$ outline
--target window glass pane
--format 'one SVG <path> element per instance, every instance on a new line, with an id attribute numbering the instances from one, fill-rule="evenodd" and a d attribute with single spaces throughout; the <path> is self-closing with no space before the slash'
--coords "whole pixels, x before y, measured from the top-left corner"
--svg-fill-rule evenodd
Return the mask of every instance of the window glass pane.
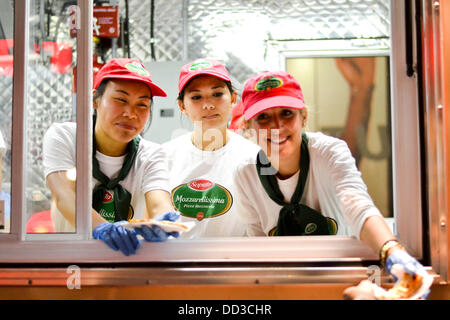
<path id="1" fill-rule="evenodd" d="M 287 71 L 294 75 L 302 86 L 308 109 L 308 131 L 319 131 L 342 139 L 347 142 L 369 192 L 376 205 L 386 217 L 392 217 L 391 151 L 390 118 L 389 72 L 389 58 L 384 56 L 380 57 L 366 57 L 310 58 L 295 58 L 287 60 Z"/>
<path id="2" fill-rule="evenodd" d="M 279 0 L 250 3 L 244 0 L 235 1 L 228 0 L 217 3 L 212 7 L 208 1 L 190 1 L 188 7 L 177 1 L 154 1 L 154 11 L 144 9 L 151 1 L 130 1 L 119 7 L 123 15 L 127 8 L 130 16 L 129 49 L 132 57 L 138 57 L 148 64 L 153 76 L 159 83 L 171 78 L 176 82 L 179 71 L 174 66 L 177 61 L 180 65 L 200 57 L 214 57 L 224 62 L 230 72 L 236 89 L 241 93 L 244 82 L 251 76 L 263 70 L 286 70 L 294 75 L 302 86 L 309 109 L 308 131 L 320 131 L 343 139 L 350 145 L 371 197 L 384 216 L 388 218 L 393 217 L 391 145 L 389 62 L 390 40 L 390 0 L 297 1 Z M 173 116 L 167 116 L 164 111 L 169 108 L 168 102 L 156 99 L 151 127 L 144 137 L 162 144 L 179 134 L 174 129 L 190 131 L 188 117 L 178 114 L 177 106 L 171 106 L 175 111 Z M 370 70 L 368 90 L 362 99 L 364 107 L 360 108 L 361 125 L 350 134 L 355 143 L 343 131 L 347 122 L 354 121 L 348 116 L 358 116 L 358 112 L 350 111 L 350 105 L 354 100 L 349 82 L 344 78 L 345 67 L 356 63 L 357 69 L 361 60 Z M 176 101 L 177 91 L 172 95 L 170 88 L 177 88 L 168 82 L 169 101 Z M 338 52 L 341 57 L 347 52 L 355 58 L 334 59 L 334 52 Z M 290 59 L 290 57 L 304 57 L 308 56 L 330 57 L 319 59 Z M 327 77 L 333 77 L 336 85 Z M 146 47 L 141 43 L 152 43 Z"/>
<path id="3" fill-rule="evenodd" d="M 291 50 L 309 50 L 319 42 L 333 40 L 343 41 L 350 46 L 389 50 L 390 25 L 389 20 L 389 0 L 379 0 L 371 1 L 357 0 L 334 2 L 311 1 L 307 4 L 302 2 L 276 1 L 255 2 L 251 4 L 246 1 L 224 1 L 211 8 L 209 1 L 191 1 L 186 8 L 181 1 L 169 1 L 132 0 L 111 2 L 118 5 L 121 20 L 128 19 L 128 24 L 120 24 L 120 38 L 98 38 L 94 47 L 101 63 L 113 57 L 127 56 L 140 59 L 149 68 L 156 83 L 163 83 L 170 79 L 164 86 L 170 96 L 166 99 L 156 99 L 153 109 L 152 124 L 144 137 L 155 142 L 162 143 L 177 135 L 176 130 L 191 130 L 190 121 L 179 114 L 176 102 L 176 84 L 179 68 L 185 62 L 201 57 L 214 57 L 223 61 L 231 73 L 236 89 L 240 91 L 245 80 L 262 69 L 284 69 L 281 57 Z M 48 3 L 44 1 L 31 0 L 30 57 L 28 75 L 28 140 L 27 218 L 42 215 L 48 219 L 52 196 L 45 180 L 42 149 L 44 135 L 52 123 L 74 120 L 73 69 L 75 62 L 75 41 L 70 35 L 68 1 L 55 1 Z M 378 197 L 366 177 L 378 174 L 379 167 L 371 166 L 362 173 L 375 203 L 386 216 L 392 216 L 390 156 L 383 161 L 383 187 L 387 186 Z M 390 131 L 379 133 L 376 125 L 370 125 L 370 136 L 385 135 L 388 139 L 365 149 L 372 155 L 377 156 L 390 149 Z M 388 76 L 388 58 L 378 58 L 377 66 L 384 66 Z M 327 130 L 327 125 L 312 127 L 310 122 L 310 131 Z M 389 128 L 389 117 L 380 125 Z M 360 161 L 362 166 L 368 163 L 364 157 Z"/>
<path id="4" fill-rule="evenodd" d="M 11 160 L 12 108 L 13 78 L 13 38 L 14 20 L 13 1 L 2 1 L 0 5 L 0 85 L 1 91 L 0 98 L 0 232 L 9 233 L 10 227 L 10 207 L 11 203 L 10 199 L 11 185 Z"/>
<path id="5" fill-rule="evenodd" d="M 61 179 L 69 167 L 75 167 L 75 152 L 68 154 L 64 151 L 64 141 L 52 131 L 48 138 L 48 158 L 44 154 L 44 145 L 45 135 L 52 125 L 75 120 L 75 104 L 73 82 L 74 67 L 76 63 L 75 47 L 77 38 L 71 38 L 69 15 L 73 8 L 67 1 L 47 1 L 31 0 L 30 6 L 28 75 L 27 82 L 28 89 L 26 110 L 27 116 L 26 177 L 26 233 L 75 232 L 75 227 L 69 224 L 62 228 L 55 229 L 55 212 L 51 213 L 53 203 L 51 188 L 46 182 L 46 174 L 50 171 Z M 56 179 L 51 185 L 55 189 L 64 187 L 61 180 Z M 75 181 L 70 183 L 75 189 Z M 62 171 L 58 172 L 57 165 Z"/>

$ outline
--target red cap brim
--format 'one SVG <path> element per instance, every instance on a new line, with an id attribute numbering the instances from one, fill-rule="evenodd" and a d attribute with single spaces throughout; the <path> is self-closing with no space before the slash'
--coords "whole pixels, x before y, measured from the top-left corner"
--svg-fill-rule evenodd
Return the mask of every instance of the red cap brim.
<path id="1" fill-rule="evenodd" d="M 103 80 L 108 79 L 117 79 L 134 80 L 142 82 L 148 85 L 151 91 L 153 97 L 154 96 L 159 96 L 166 97 L 167 95 L 162 89 L 152 82 L 138 76 L 133 76 L 129 74 L 125 75 L 113 75 L 98 79 L 98 81 L 94 84 L 94 88 L 97 88 L 98 86 Z"/>
<path id="2" fill-rule="evenodd" d="M 304 109 L 305 105 L 303 101 L 297 97 L 287 96 L 272 96 L 274 97 L 269 97 L 258 101 L 249 107 L 247 107 L 244 113 L 245 120 L 247 121 L 251 119 L 258 114 L 266 110 L 273 108 L 284 107 L 296 109 Z"/>
<path id="3" fill-rule="evenodd" d="M 191 72 L 184 77 L 179 81 L 179 94 L 181 93 L 188 82 L 193 78 L 197 76 L 204 75 L 210 75 L 216 77 L 225 81 L 231 81 L 230 77 L 226 75 L 219 72 L 215 72 L 214 70 L 206 69 L 204 70 L 199 70 L 196 72 Z"/>

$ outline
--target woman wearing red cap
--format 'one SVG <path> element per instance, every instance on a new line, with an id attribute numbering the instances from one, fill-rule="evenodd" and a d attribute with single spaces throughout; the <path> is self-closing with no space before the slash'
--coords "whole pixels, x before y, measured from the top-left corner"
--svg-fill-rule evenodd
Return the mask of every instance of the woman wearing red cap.
<path id="1" fill-rule="evenodd" d="M 245 139 L 239 135 L 227 129 L 227 125 L 230 118 L 232 109 L 236 105 L 237 94 L 233 89 L 228 71 L 222 63 L 211 59 L 199 59 L 186 64 L 181 70 L 179 80 L 179 93 L 178 102 L 181 112 L 191 120 L 194 126 L 193 131 L 174 139 L 163 145 L 169 158 L 170 184 L 172 191 L 172 200 L 176 209 L 180 212 L 182 221 L 190 221 L 195 222 L 195 227 L 189 232 L 182 233 L 181 237 L 191 238 L 206 237 L 242 236 L 246 233 L 243 226 L 237 219 L 233 204 L 234 192 L 233 172 L 239 163 L 254 159 L 259 149 L 257 145 Z"/>
<path id="2" fill-rule="evenodd" d="M 254 163 L 244 164 L 238 168 L 236 176 L 236 194 L 237 210 L 244 223 L 249 236 L 329 235 L 348 235 L 356 237 L 370 246 L 375 252 L 380 253 L 381 262 L 390 272 L 393 264 L 401 264 L 410 275 L 423 271 L 423 267 L 403 249 L 397 241 L 369 195 L 349 149 L 344 141 L 320 133 L 304 132 L 307 113 L 301 88 L 297 81 L 286 71 L 264 72 L 249 79 L 245 84 L 242 96 L 243 110 L 247 128 L 252 130 L 261 148 Z"/>
<path id="3" fill-rule="evenodd" d="M 101 68 L 94 79 L 94 100 L 93 175 L 93 197 L 92 222 L 94 238 L 104 240 L 112 249 L 121 250 L 125 255 L 134 254 L 139 245 L 136 234 L 140 234 L 148 241 L 163 241 L 169 236 L 158 227 L 151 228 L 127 229 L 122 226 L 123 222 L 132 218 L 145 218 L 158 216 L 158 219 L 173 220 L 179 216 L 174 212 L 170 202 L 167 175 L 167 163 L 162 149 L 159 145 L 143 139 L 139 136 L 150 118 L 153 96 L 166 96 L 165 92 L 152 82 L 150 73 L 138 60 L 119 58 L 110 61 Z M 52 216 L 55 232 L 75 232 L 75 186 L 74 179 L 69 177 L 68 173 L 75 168 L 76 123 L 56 123 L 51 126 L 44 137 L 43 150 L 43 161 L 47 183 L 52 193 Z"/>

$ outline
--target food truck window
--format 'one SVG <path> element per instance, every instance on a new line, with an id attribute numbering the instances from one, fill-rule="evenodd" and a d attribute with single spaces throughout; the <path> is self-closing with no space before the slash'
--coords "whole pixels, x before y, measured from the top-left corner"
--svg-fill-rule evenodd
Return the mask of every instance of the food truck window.
<path id="1" fill-rule="evenodd" d="M 337 136 L 341 135 L 352 93 L 339 66 L 357 64 L 360 58 L 373 64 L 374 82 L 370 120 L 367 128 L 357 129 L 356 145 L 360 150 L 359 164 L 375 202 L 388 219 L 397 219 L 391 224 L 395 232 L 402 223 L 402 235 L 410 252 L 420 258 L 422 254 L 422 234 L 414 231 L 421 230 L 419 175 L 418 124 L 414 113 L 404 109 L 417 104 L 414 79 L 408 79 L 398 69 L 404 62 L 400 47 L 404 41 L 404 25 L 398 22 L 393 26 L 390 21 L 404 21 L 403 5 L 388 0 L 327 2 L 315 1 L 311 4 L 273 1 L 247 3 L 243 0 L 241 7 L 230 1 L 223 1 L 212 7 L 209 1 L 154 1 L 154 10 L 149 10 L 148 1 L 119 2 L 119 14 L 130 23 L 121 25 L 121 37 L 96 38 L 90 60 L 85 57 L 86 50 L 93 42 L 93 35 L 83 22 L 92 12 L 93 1 L 83 1 L 73 8 L 70 1 L 52 2 L 52 8 L 42 8 L 47 2 L 32 0 L 15 6 L 22 9 L 15 14 L 28 22 L 26 32 L 17 29 L 16 39 L 26 39 L 26 76 L 22 81 L 27 89 L 24 95 L 26 147 L 22 155 L 26 160 L 23 169 L 26 183 L 17 191 L 27 196 L 25 210 L 16 212 L 23 224 L 15 234 L 19 240 L 29 240 L 33 246 L 14 255 L 0 254 L 3 261 L 32 261 L 55 262 L 75 259 L 82 262 L 135 261 L 316 261 L 353 261 L 376 260 L 377 256 L 366 245 L 351 237 L 288 237 L 278 238 L 171 240 L 165 243 L 144 243 L 136 256 L 127 257 L 106 248 L 102 242 L 92 240 L 88 223 L 67 233 L 55 230 L 58 237 L 40 237 L 39 230 L 29 235 L 23 226 L 37 214 L 51 210 L 51 195 L 45 181 L 42 159 L 42 146 L 45 133 L 53 123 L 73 120 L 86 128 L 85 134 L 91 134 L 89 115 L 92 105 L 86 90 L 92 82 L 91 77 L 97 62 L 120 56 L 136 57 L 155 70 L 154 79 L 165 78 L 166 65 L 174 66 L 199 57 L 208 56 L 224 61 L 233 77 L 235 88 L 240 91 L 245 80 L 255 73 L 267 69 L 285 69 L 298 76 L 312 110 L 308 129 L 324 131 Z M 164 112 L 169 109 L 178 110 L 175 96 L 170 96 L 163 102 L 155 101 L 152 125 L 145 137 L 157 137 L 158 142 L 163 142 L 173 136 L 173 124 L 182 122 L 175 112 Z M 85 157 L 77 161 L 77 198 L 90 199 L 90 143 L 77 143 L 77 154 Z M 403 81 L 412 87 L 412 101 L 401 101 L 393 94 L 397 90 L 405 90 Z M 77 207 L 77 221 L 86 221 L 90 218 L 89 210 Z M 339 78 L 341 89 L 334 85 L 317 83 L 331 77 Z M 75 43 L 68 21 L 75 24 L 78 33 Z M 21 241 L 9 244 L 9 250 L 21 249 Z M 310 77 L 298 73 L 299 68 L 311 70 Z M 392 155 L 401 140 L 403 152 Z M 343 102 L 336 110 L 326 96 L 334 102 Z M 326 107 L 339 112 L 340 117 L 334 117 Z M 172 124 L 162 126 L 159 117 Z M 403 170 L 407 170 L 408 180 L 403 180 Z M 72 81 L 82 79 L 77 88 Z M 75 20 L 71 19 L 71 10 L 75 10 Z M 324 116 L 329 112 L 334 122 Z M 79 74 L 74 78 L 76 64 Z M 53 231 L 41 228 L 46 234 Z M 168 93 L 177 91 L 168 87 Z M 170 74 L 173 80 L 178 75 Z"/>
<path id="2" fill-rule="evenodd" d="M 26 118 L 25 173 L 25 190 L 26 200 L 24 220 L 27 234 L 75 232 L 75 225 L 54 220 L 60 215 L 55 213 L 56 209 L 54 198 L 51 191 L 61 186 L 48 186 L 47 181 L 47 175 L 63 175 L 67 176 L 74 191 L 76 185 L 75 152 L 67 152 L 70 148 L 66 141 L 53 140 L 56 133 L 55 128 L 59 123 L 76 121 L 76 77 L 77 61 L 76 36 L 73 32 L 76 21 L 70 22 L 75 12 L 68 2 L 62 2 L 60 6 L 53 6 L 48 2 L 33 0 L 29 2 L 30 23 L 28 25 L 28 55 L 26 63 Z M 62 160 L 58 164 L 66 167 L 56 168 L 55 160 Z M 67 174 L 59 170 L 68 169 Z M 52 141 L 53 148 L 48 141 Z"/>

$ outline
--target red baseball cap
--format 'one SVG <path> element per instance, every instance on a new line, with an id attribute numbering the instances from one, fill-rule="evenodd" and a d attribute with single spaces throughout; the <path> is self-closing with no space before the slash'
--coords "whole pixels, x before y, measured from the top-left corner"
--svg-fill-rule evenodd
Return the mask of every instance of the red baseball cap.
<path id="1" fill-rule="evenodd" d="M 304 97 L 299 83 L 288 73 L 284 71 L 266 71 L 252 77 L 245 83 L 242 95 L 242 100 L 245 120 L 249 120 L 258 114 L 270 108 L 285 107 L 297 109 L 301 109 L 305 108 Z"/>
<path id="2" fill-rule="evenodd" d="M 188 82 L 193 78 L 200 75 L 209 75 L 214 76 L 226 81 L 231 81 L 230 76 L 226 68 L 223 64 L 218 61 L 206 58 L 200 58 L 189 63 L 183 66 L 180 72 L 179 81 L 178 88 L 179 86 L 179 95 L 183 90 L 183 89 Z"/>
<path id="3" fill-rule="evenodd" d="M 96 89 L 104 79 L 120 79 L 135 80 L 143 82 L 148 85 L 150 89 L 153 96 L 162 96 L 164 97 L 168 95 L 159 87 L 152 82 L 150 73 L 140 61 L 135 59 L 123 58 L 113 58 L 101 68 L 96 75 L 94 81 L 94 89 Z"/>

